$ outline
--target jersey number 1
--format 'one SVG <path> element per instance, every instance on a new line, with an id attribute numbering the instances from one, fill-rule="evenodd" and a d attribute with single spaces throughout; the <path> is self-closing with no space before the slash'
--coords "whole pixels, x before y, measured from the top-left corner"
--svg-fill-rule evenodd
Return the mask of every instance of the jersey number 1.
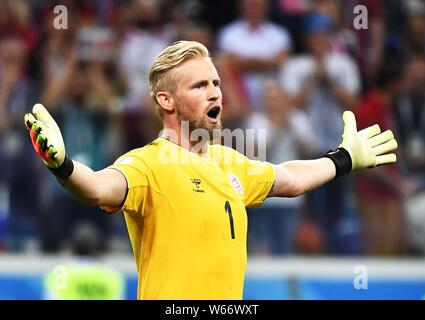
<path id="1" fill-rule="evenodd" d="M 226 201 L 225 204 L 225 211 L 228 213 L 229 217 L 230 227 L 231 231 L 231 235 L 232 239 L 235 239 L 234 226 L 233 218 L 232 214 L 232 210 L 229 201 Z"/>

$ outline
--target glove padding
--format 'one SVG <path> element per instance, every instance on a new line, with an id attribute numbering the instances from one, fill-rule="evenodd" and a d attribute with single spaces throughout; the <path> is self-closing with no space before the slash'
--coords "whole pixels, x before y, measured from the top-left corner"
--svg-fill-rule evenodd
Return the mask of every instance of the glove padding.
<path id="1" fill-rule="evenodd" d="M 59 127 L 53 118 L 42 104 L 35 104 L 32 110 L 32 114 L 30 113 L 25 114 L 24 118 L 25 124 L 30 133 L 31 141 L 36 152 L 41 157 L 48 168 L 55 169 L 61 166 L 65 160 L 65 148 L 62 136 Z"/>
<path id="2" fill-rule="evenodd" d="M 356 119 L 352 111 L 345 111 L 343 114 L 344 129 L 342 137 L 342 142 L 339 147 L 345 149 L 350 154 L 352 165 L 352 170 L 364 168 L 371 168 L 377 166 L 396 162 L 397 159 L 395 153 L 389 153 L 397 148 L 397 143 L 391 130 L 381 133 L 380 127 L 376 124 L 360 131 L 357 131 Z"/>

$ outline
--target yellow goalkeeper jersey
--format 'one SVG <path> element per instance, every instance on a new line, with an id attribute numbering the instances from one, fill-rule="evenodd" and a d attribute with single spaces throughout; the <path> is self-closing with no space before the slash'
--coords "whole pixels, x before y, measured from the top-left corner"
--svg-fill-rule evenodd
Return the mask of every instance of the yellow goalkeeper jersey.
<path id="1" fill-rule="evenodd" d="M 144 147 L 130 151 L 122 156 L 110 167 L 121 171 L 127 179 L 128 191 L 122 210 L 124 214 L 138 270 L 138 299 L 242 299 L 244 278 L 247 260 L 246 242 L 247 232 L 247 216 L 245 207 L 258 206 L 265 200 L 274 182 L 274 169 L 270 163 L 251 160 L 233 149 L 219 145 L 209 145 L 205 158 L 163 138 L 159 138 Z"/>

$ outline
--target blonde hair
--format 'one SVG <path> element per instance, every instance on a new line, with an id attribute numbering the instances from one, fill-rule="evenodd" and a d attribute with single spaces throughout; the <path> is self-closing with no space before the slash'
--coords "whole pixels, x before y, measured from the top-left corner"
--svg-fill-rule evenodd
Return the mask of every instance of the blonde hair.
<path id="1" fill-rule="evenodd" d="M 149 72 L 150 92 L 152 98 L 157 105 L 156 95 L 159 90 L 167 90 L 172 92 L 175 90 L 176 82 L 169 77 L 171 71 L 186 61 L 193 58 L 198 57 L 209 58 L 209 50 L 202 44 L 195 41 L 181 41 L 177 41 L 163 50 L 155 60 L 152 65 Z"/>

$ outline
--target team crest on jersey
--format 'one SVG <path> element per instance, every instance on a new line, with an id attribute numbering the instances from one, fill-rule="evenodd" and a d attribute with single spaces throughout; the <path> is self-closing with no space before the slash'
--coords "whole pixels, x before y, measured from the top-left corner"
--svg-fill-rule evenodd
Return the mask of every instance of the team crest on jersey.
<path id="1" fill-rule="evenodd" d="M 200 185 L 201 185 L 201 180 L 198 178 L 193 178 L 191 179 L 190 179 L 194 186 L 193 191 L 198 192 L 204 193 L 206 191 L 202 189 Z"/>
<path id="2" fill-rule="evenodd" d="M 237 176 L 231 173 L 228 174 L 228 179 L 230 183 L 235 190 L 239 195 L 241 195 L 243 194 L 243 190 L 242 185 L 240 181 Z"/>

